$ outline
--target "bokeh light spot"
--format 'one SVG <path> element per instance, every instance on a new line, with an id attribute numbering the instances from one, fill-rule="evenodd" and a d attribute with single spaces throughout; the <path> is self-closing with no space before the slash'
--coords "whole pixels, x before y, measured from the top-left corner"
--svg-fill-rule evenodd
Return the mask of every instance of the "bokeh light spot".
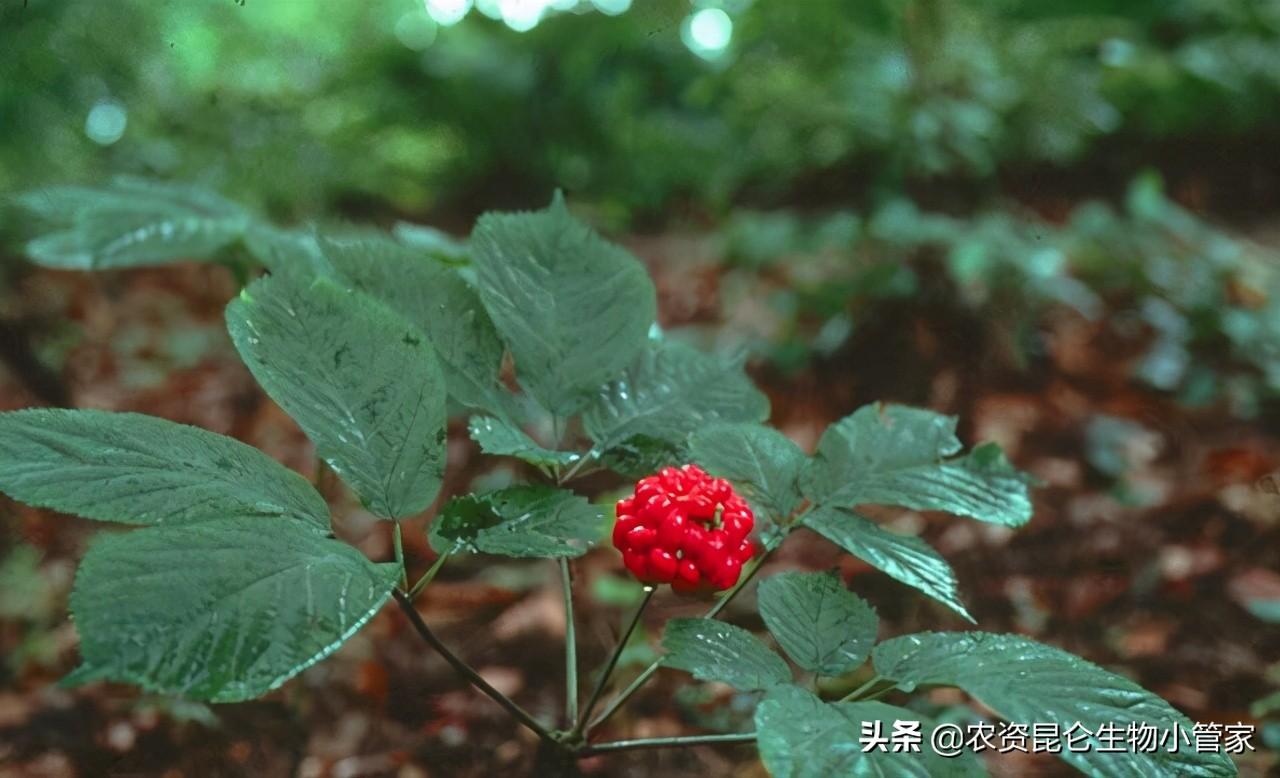
<path id="1" fill-rule="evenodd" d="M 397 39 L 408 48 L 417 51 L 422 51 L 428 48 L 434 42 L 437 32 L 437 23 L 428 15 L 422 11 L 412 11 L 402 15 L 397 21 L 394 28 L 394 33 Z"/>
<path id="2" fill-rule="evenodd" d="M 716 57 L 726 49 L 732 37 L 733 21 L 726 12 L 718 8 L 707 8 L 697 11 L 688 18 L 682 30 L 682 37 L 687 46 L 694 52 L 706 58 Z"/>
<path id="3" fill-rule="evenodd" d="M 473 6 L 471 0 L 426 0 L 425 5 L 426 11 L 430 18 L 440 25 L 447 26 L 455 24 L 463 19 Z"/>
<path id="4" fill-rule="evenodd" d="M 541 19 L 547 5 L 546 0 L 499 0 L 499 7 L 504 23 L 510 28 L 518 32 L 523 32 L 533 29 Z"/>
<path id="5" fill-rule="evenodd" d="M 629 10 L 632 4 L 632 0 L 591 0 L 594 7 L 600 12 L 607 15 L 614 16 L 622 14 Z"/>
<path id="6" fill-rule="evenodd" d="M 87 136 L 96 143 L 105 146 L 115 143 L 123 136 L 127 126 L 127 112 L 123 105 L 111 100 L 102 100 L 95 104 L 88 113 L 85 124 L 85 131 Z"/>

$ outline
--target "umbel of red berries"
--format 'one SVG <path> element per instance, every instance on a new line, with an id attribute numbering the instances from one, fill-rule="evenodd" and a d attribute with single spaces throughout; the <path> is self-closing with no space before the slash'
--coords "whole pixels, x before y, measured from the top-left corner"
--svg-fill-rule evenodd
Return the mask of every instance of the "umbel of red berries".
<path id="1" fill-rule="evenodd" d="M 637 482 L 633 494 L 617 502 L 617 521 L 613 533 L 613 543 L 622 554 L 625 566 L 641 581 L 647 584 L 670 583 L 675 591 L 686 593 L 725 590 L 737 583 L 744 563 L 751 559 L 755 549 L 748 538 L 754 524 L 753 512 L 725 479 L 713 478 L 696 465 L 688 464 L 680 468 L 668 467 Z"/>

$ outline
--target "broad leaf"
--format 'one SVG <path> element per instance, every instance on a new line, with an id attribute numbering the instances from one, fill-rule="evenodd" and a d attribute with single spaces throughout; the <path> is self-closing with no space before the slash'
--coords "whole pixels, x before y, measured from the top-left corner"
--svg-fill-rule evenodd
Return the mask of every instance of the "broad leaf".
<path id="1" fill-rule="evenodd" d="M 486 454 L 515 457 L 540 468 L 562 467 L 571 465 L 582 456 L 575 452 L 551 450 L 541 446 L 522 430 L 510 423 L 490 416 L 473 416 L 469 424 L 469 434 Z"/>
<path id="2" fill-rule="evenodd" d="M 104 269 L 160 264 L 182 259 L 204 259 L 241 238 L 252 218 L 238 206 L 210 192 L 197 188 L 122 177 L 103 188 L 58 187 L 26 193 L 18 201 L 45 219 L 66 225 L 62 230 L 44 235 L 26 244 L 27 254 L 39 265 L 61 269 Z"/>
<path id="3" fill-rule="evenodd" d="M 324 536 L 312 526 L 291 520 L 226 519 L 179 527 L 159 527 L 102 536 L 91 548 L 80 567 L 69 605 L 81 640 L 82 666 L 67 679 L 70 684 L 106 679 L 136 684 L 149 691 L 219 702 L 244 701 L 262 695 L 334 651 L 376 612 L 390 593 L 399 572 L 395 565 L 374 565 L 348 545 Z"/>
<path id="4" fill-rule="evenodd" d="M 529 213 L 487 214 L 479 219 L 470 241 L 480 298 L 512 353 L 519 382 L 546 410 L 563 417 L 573 414 L 584 405 L 592 391 L 630 364 L 644 343 L 656 315 L 655 290 L 643 266 L 625 250 L 600 238 L 594 231 L 571 216 L 559 194 L 547 210 Z"/>
<path id="5" fill-rule="evenodd" d="M 140 414 L 82 410 L 29 409 L 0 414 L 0 489 L 15 499 L 34 505 L 93 519 L 134 524 L 187 524 L 231 517 L 291 517 L 327 529 L 330 521 L 327 505 L 305 479 L 254 448 L 233 439 L 198 428 Z"/>
<path id="6" fill-rule="evenodd" d="M 718 423 L 696 430 L 690 439 L 690 452 L 693 459 L 711 473 L 747 486 L 751 497 L 778 518 L 789 517 L 802 500 L 797 481 L 807 459 L 803 451 L 780 431 L 758 424 L 734 423 Z"/>
<path id="7" fill-rule="evenodd" d="M 580 556 L 604 534 L 605 520 L 603 509 L 570 492 L 543 486 L 517 486 L 486 494 L 473 494 L 453 499 L 444 506 L 431 525 L 429 537 L 432 547 L 439 553 L 484 553 L 515 557 L 551 558 Z"/>
<path id="8" fill-rule="evenodd" d="M 878 624 L 876 613 L 864 600 L 846 589 L 834 574 L 788 572 L 772 576 L 761 583 L 757 593 L 760 613 L 771 633 L 791 659 L 803 669 L 826 676 L 836 676 L 860 666 L 866 659 L 876 639 Z"/>
<path id="9" fill-rule="evenodd" d="M 832 778 L 838 776 L 881 776 L 931 778 L 987 775 L 979 761 L 969 752 L 954 758 L 944 758 L 930 748 L 930 736 L 936 724 L 914 711 L 875 702 L 826 703 L 798 686 L 786 685 L 770 690 L 755 711 L 757 744 L 763 763 L 774 778 Z M 872 749 L 865 752 L 862 736 L 863 722 L 878 722 L 882 736 L 892 736 L 894 721 L 921 721 L 921 750 L 917 752 Z"/>
<path id="10" fill-rule="evenodd" d="M 665 666 L 690 672 L 699 680 L 721 682 L 743 691 L 766 689 L 791 682 L 792 674 L 785 661 L 748 631 L 718 620 L 701 618 L 679 618 L 670 620 L 665 627 L 662 644 L 667 653 L 662 661 Z"/>
<path id="11" fill-rule="evenodd" d="M 1029 477 L 1013 468 L 994 444 L 981 445 L 966 455 L 959 455 L 963 446 L 955 434 L 956 419 L 920 409 L 879 404 L 866 406 L 828 428 L 820 440 L 817 453 L 802 477 L 802 490 L 815 504 L 849 508 L 864 504 L 896 505 L 919 510 L 938 510 L 1010 526 L 1022 525 L 1032 516 L 1028 491 Z"/>
<path id="12" fill-rule="evenodd" d="M 957 581 L 950 565 L 930 546 L 920 538 L 894 533 L 855 513 L 829 508 L 820 508 L 806 515 L 803 524 L 855 556 L 892 577 L 938 600 L 971 622 L 974 621 L 959 598 Z"/>
<path id="13" fill-rule="evenodd" d="M 355 490 L 369 510 L 385 519 L 411 516 L 429 506 L 440 488 L 445 462 L 445 386 L 433 350 L 421 332 L 394 312 L 361 295 L 340 288 L 324 278 L 305 284 L 281 276 L 257 280 L 226 308 L 230 334 L 245 363 L 269 395 L 294 418 L 316 446 L 318 454 Z"/>
<path id="14" fill-rule="evenodd" d="M 607 468 L 627 479 L 636 480 L 655 473 L 663 467 L 683 465 L 691 459 L 684 444 L 665 441 L 643 435 L 637 435 L 609 447 L 599 455 L 602 462 Z"/>
<path id="15" fill-rule="evenodd" d="M 691 432 L 714 422 L 761 422 L 769 416 L 769 402 L 744 373 L 739 362 L 704 353 L 686 344 L 665 340 L 651 342 L 622 376 L 604 386 L 584 415 L 584 425 L 599 451 L 606 451 L 639 435 L 665 442 L 683 444 Z"/>
<path id="16" fill-rule="evenodd" d="M 497 411 L 507 408 L 507 393 L 498 382 L 504 347 L 475 290 L 462 279 L 456 269 L 430 258 L 420 251 L 383 238 L 346 241 L 323 240 L 321 244 L 324 256 L 343 285 L 365 293 L 395 310 L 426 334 L 439 358 L 451 395 L 463 405 Z"/>
<path id="17" fill-rule="evenodd" d="M 1038 722 L 1057 723 L 1064 731 L 1077 722 L 1095 733 L 1101 724 L 1119 726 L 1123 745 L 1127 725 L 1148 723 L 1170 734 L 1168 744 L 1178 735 L 1172 728 L 1180 725 L 1189 736 L 1193 724 L 1166 702 L 1130 681 L 1075 656 L 1020 636 L 973 632 L 965 633 L 923 633 L 889 640 L 873 649 L 875 670 L 908 692 L 921 685 L 956 685 L 1009 721 L 1022 724 Z M 1061 758 L 1090 775 L 1137 777 L 1156 775 L 1201 776 L 1229 776 L 1237 773 L 1230 759 L 1221 753 L 1197 753 L 1185 743 L 1173 754 L 1163 747 L 1151 753 L 1100 751 L 1101 742 L 1092 738 L 1089 751 L 1071 751 L 1064 740 Z"/>

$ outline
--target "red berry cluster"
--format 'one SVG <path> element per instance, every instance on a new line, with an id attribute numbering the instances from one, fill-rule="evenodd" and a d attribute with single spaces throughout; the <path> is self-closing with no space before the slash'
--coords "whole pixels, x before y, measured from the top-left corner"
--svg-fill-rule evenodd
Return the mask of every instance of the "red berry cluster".
<path id="1" fill-rule="evenodd" d="M 685 593 L 728 589 L 738 581 L 744 563 L 752 559 L 755 549 L 748 537 L 754 525 L 753 512 L 726 480 L 711 477 L 696 465 L 688 464 L 680 468 L 668 467 L 638 482 L 632 495 L 617 502 L 617 521 L 613 533 L 613 543 L 623 555 L 624 564 L 641 581 L 648 584 L 670 583 L 675 591 Z"/>

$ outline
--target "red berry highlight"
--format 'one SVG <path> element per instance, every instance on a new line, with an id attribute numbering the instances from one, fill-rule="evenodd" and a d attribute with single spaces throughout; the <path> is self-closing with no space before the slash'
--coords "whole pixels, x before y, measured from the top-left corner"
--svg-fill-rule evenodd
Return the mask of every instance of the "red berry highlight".
<path id="1" fill-rule="evenodd" d="M 725 480 L 712 477 L 696 465 L 688 464 L 678 468 L 668 467 L 637 482 L 633 494 L 617 502 L 617 520 L 613 533 L 613 543 L 622 554 L 625 567 L 645 584 L 669 583 L 675 591 L 683 593 L 711 592 L 731 588 L 739 579 L 743 565 L 753 557 L 755 549 L 749 538 L 754 525 L 754 516 L 749 506 Z"/>

